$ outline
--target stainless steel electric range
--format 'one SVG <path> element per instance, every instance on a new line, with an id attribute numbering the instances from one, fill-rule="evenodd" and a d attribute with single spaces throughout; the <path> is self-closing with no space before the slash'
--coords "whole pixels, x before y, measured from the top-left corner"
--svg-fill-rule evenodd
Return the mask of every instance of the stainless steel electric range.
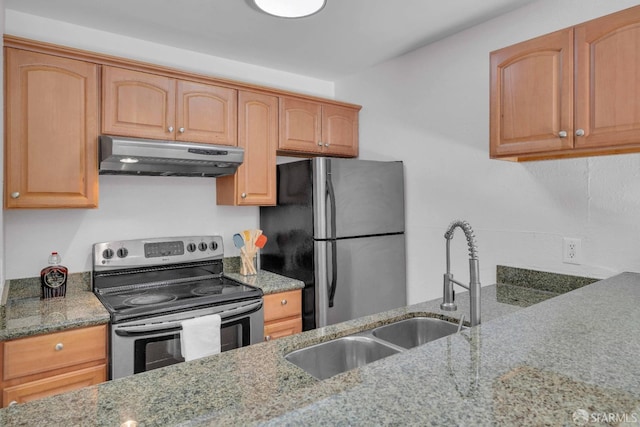
<path id="1" fill-rule="evenodd" d="M 181 321 L 217 313 L 221 318 L 221 352 L 263 341 L 263 326 L 262 291 L 227 277 L 223 274 L 223 242 L 221 236 L 190 236 L 186 237 L 156 238 L 96 243 L 93 248 L 92 290 L 110 313 L 110 378 L 114 379 L 185 361 L 181 351 Z"/>

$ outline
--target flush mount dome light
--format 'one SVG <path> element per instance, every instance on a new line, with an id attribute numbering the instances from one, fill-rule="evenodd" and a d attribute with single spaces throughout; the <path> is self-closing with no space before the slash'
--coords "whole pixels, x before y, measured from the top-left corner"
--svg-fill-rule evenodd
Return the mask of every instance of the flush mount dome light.
<path id="1" fill-rule="evenodd" d="M 251 0 L 259 10 L 274 16 L 286 18 L 299 18 L 312 15 L 320 11 L 326 5 L 326 0 Z"/>
<path id="2" fill-rule="evenodd" d="M 121 158 L 119 161 L 123 163 L 130 164 L 137 163 L 138 161 L 138 159 L 129 157 L 125 158 Z"/>

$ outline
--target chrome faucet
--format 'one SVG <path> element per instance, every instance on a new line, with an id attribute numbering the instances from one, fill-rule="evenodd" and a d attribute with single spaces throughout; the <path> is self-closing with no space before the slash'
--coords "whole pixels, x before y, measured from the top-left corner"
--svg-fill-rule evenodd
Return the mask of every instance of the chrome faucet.
<path id="1" fill-rule="evenodd" d="M 457 306 L 454 302 L 454 297 L 453 284 L 456 284 L 468 290 L 470 295 L 470 325 L 475 326 L 481 323 L 480 315 L 481 307 L 481 285 L 479 279 L 479 262 L 477 252 L 477 247 L 473 230 L 468 222 L 458 220 L 451 223 L 444 235 L 446 242 L 446 274 L 444 275 L 443 298 L 440 308 L 446 311 L 453 311 L 457 310 Z M 463 231 L 466 237 L 468 243 L 470 259 L 469 258 L 470 282 L 468 286 L 456 281 L 450 271 L 450 244 L 456 227 L 460 227 Z"/>

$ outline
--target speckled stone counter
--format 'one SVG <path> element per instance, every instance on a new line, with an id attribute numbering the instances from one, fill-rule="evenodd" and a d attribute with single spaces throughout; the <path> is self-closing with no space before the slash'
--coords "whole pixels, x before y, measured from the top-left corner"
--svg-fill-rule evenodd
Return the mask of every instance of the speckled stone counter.
<path id="1" fill-rule="evenodd" d="M 40 285 L 39 278 L 16 279 L 7 281 L 8 292 L 6 305 L 0 306 L 0 341 L 19 338 L 74 328 L 104 324 L 109 322 L 109 313 L 91 291 L 90 286 L 90 272 L 69 274 L 66 297 L 62 298 L 56 298 L 44 300 L 40 300 Z M 303 288 L 305 284 L 300 281 L 264 271 L 260 271 L 254 276 L 244 276 L 233 272 L 234 268 L 233 259 L 231 259 L 229 271 L 224 274 L 244 283 L 261 288 L 265 295 L 274 293 Z"/>
<path id="2" fill-rule="evenodd" d="M 6 304 L 0 308 L 0 341 L 53 332 L 73 328 L 109 323 L 109 313 L 90 290 L 90 273 L 73 273 L 68 276 L 66 296 L 62 298 L 40 299 L 40 287 L 39 278 L 17 279 L 7 281 L 5 286 L 9 286 Z"/>
<path id="3" fill-rule="evenodd" d="M 395 355 L 323 381 L 316 380 L 282 358 L 285 353 L 325 340 L 353 333 L 402 318 L 425 315 L 454 319 L 468 312 L 467 293 L 457 294 L 458 312 L 440 312 L 437 301 L 423 303 L 172 366 L 41 400 L 0 410 L 0 425 L 83 425 L 116 426 L 135 419 L 139 426 L 278 425 L 573 425 L 573 413 L 595 417 L 610 413 L 630 419 L 640 411 L 640 336 L 637 332 L 640 321 L 640 274 L 626 273 L 575 290 L 527 308 L 497 303 L 495 285 L 482 288 L 482 325 Z"/>
<path id="4" fill-rule="evenodd" d="M 496 270 L 497 288 L 497 295 L 498 301 L 510 304 L 518 305 L 526 307 L 598 281 L 598 279 L 594 278 L 541 271 L 512 267 L 498 265 Z"/>
<path id="5" fill-rule="evenodd" d="M 257 275 L 244 276 L 238 273 L 225 273 L 225 275 L 241 282 L 260 288 L 265 295 L 281 292 L 289 291 L 304 288 L 304 282 L 294 279 L 286 277 L 270 272 L 263 270 L 259 270 Z"/>

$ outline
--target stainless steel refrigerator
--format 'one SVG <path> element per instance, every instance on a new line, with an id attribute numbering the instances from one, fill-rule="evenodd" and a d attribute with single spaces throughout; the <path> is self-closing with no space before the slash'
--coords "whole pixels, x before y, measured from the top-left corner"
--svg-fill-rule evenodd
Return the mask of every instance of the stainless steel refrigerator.
<path id="1" fill-rule="evenodd" d="M 303 312 L 303 331 L 384 311 L 406 305 L 406 279 L 403 163 L 330 158 L 315 158 L 278 165 L 277 207 L 260 207 L 260 226 L 269 240 L 261 252 L 260 260 L 262 269 L 304 281 L 302 308 Z"/>

